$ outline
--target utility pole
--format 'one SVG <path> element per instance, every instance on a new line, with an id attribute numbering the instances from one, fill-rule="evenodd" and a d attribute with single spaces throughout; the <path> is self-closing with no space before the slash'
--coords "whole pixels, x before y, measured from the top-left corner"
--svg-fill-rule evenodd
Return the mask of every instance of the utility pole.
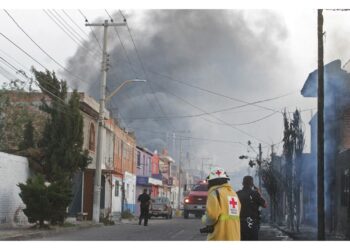
<path id="1" fill-rule="evenodd" d="M 180 150 L 178 171 L 178 186 L 179 184 L 178 191 L 178 209 L 180 212 L 180 204 L 181 188 L 181 174 L 182 158 L 182 139 L 180 136 Z"/>
<path id="2" fill-rule="evenodd" d="M 259 184 L 258 182 L 260 193 L 261 191 L 261 170 L 262 156 L 262 152 L 261 143 L 259 143 L 259 152 L 258 167 L 258 178 Z"/>
<path id="3" fill-rule="evenodd" d="M 318 223 L 318 235 L 317 233 L 318 240 L 325 240 L 325 214 L 324 207 L 325 209 L 324 198 L 324 73 L 323 50 L 323 18 L 322 9 L 318 9 L 317 25 L 318 47 L 318 118 L 318 128 L 318 135 L 317 140 L 318 144 L 317 153 L 318 162 L 317 167 L 317 189 Z"/>
<path id="4" fill-rule="evenodd" d="M 105 104 L 106 92 L 105 94 L 106 86 L 106 80 L 108 67 L 107 62 L 107 31 L 109 26 L 123 26 L 127 24 L 123 23 L 108 23 L 108 20 L 105 20 L 104 23 L 88 24 L 84 24 L 87 26 L 104 26 L 103 46 L 103 50 L 101 67 L 102 75 L 101 73 L 100 92 L 100 102 L 98 122 L 98 129 L 97 146 L 96 165 L 96 169 L 94 183 L 93 211 L 93 222 L 98 223 L 100 218 L 100 205 L 101 183 L 101 175 L 102 161 L 103 157 L 102 156 L 103 138 L 104 116 Z"/>
<path id="5" fill-rule="evenodd" d="M 201 174 L 201 180 L 203 180 L 204 165 L 204 160 L 208 160 L 212 158 L 206 157 L 202 157 L 204 158 L 200 158 L 202 159 Z M 213 165 L 212 163 L 211 165 Z"/>

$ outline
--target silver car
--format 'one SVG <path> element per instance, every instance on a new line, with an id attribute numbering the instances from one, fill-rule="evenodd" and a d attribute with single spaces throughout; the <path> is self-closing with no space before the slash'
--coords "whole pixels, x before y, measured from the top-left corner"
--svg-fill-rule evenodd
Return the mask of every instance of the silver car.
<path id="1" fill-rule="evenodd" d="M 161 216 L 166 218 L 167 219 L 171 219 L 172 217 L 173 210 L 172 205 L 168 197 L 158 197 L 153 200 L 153 198 L 151 204 L 151 205 L 149 213 L 149 218 L 153 217 L 151 216 L 157 217 Z"/>

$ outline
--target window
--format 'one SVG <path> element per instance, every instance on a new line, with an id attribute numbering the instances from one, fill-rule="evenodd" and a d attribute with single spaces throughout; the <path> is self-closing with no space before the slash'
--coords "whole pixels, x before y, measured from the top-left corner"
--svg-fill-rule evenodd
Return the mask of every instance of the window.
<path id="1" fill-rule="evenodd" d="M 118 180 L 116 180 L 115 183 L 115 197 L 119 197 L 119 192 L 120 184 Z"/>
<path id="2" fill-rule="evenodd" d="M 94 151 L 95 151 L 95 127 L 93 123 L 90 124 L 89 135 L 89 150 Z"/>
<path id="3" fill-rule="evenodd" d="M 208 191 L 208 185 L 195 185 L 194 187 L 193 185 L 192 191 Z"/>
<path id="4" fill-rule="evenodd" d="M 127 184 L 126 193 L 126 197 L 129 197 L 129 192 L 130 186 L 131 185 Z"/>
<path id="5" fill-rule="evenodd" d="M 137 151 L 137 166 L 140 167 L 141 165 L 141 161 L 140 163 L 141 159 L 141 155 L 139 151 Z"/>

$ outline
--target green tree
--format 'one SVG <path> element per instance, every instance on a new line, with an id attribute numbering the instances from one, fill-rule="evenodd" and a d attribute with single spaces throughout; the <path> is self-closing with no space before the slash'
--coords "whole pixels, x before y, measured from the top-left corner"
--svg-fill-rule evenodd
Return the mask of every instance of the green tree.
<path id="1" fill-rule="evenodd" d="M 66 209 L 72 199 L 72 178 L 79 170 L 83 170 L 91 161 L 87 150 L 83 150 L 83 119 L 79 109 L 80 101 L 79 94 L 75 91 L 69 95 L 67 93 L 67 86 L 65 81 L 57 79 L 55 73 L 47 71 L 45 72 L 36 71 L 33 67 L 33 72 L 38 84 L 42 91 L 48 98 L 43 98 L 42 103 L 41 110 L 48 114 L 42 135 L 42 139 L 38 141 L 38 148 L 35 149 L 31 148 L 25 151 L 30 157 L 44 177 L 39 175 L 39 181 L 34 182 L 37 184 L 33 189 L 32 184 L 32 179 L 26 184 L 20 184 L 21 191 L 21 197 L 27 208 L 27 214 L 31 216 L 31 221 L 39 221 L 42 227 L 44 219 L 48 221 L 52 224 L 62 224 L 66 216 Z M 37 205 L 32 202 L 38 202 L 36 196 L 39 191 L 42 202 L 46 206 L 43 217 L 38 219 L 37 214 Z M 30 141 L 31 133 L 30 123 L 26 130 L 26 141 Z M 48 184 L 46 190 L 42 184 L 45 179 Z M 48 210 L 48 216 L 45 215 Z"/>
<path id="2" fill-rule="evenodd" d="M 72 184 L 69 178 L 65 177 L 67 178 L 60 178 L 59 180 L 52 183 L 48 186 L 48 194 L 47 192 L 48 197 L 47 198 L 49 202 L 50 206 L 50 220 L 51 224 L 60 224 L 62 225 L 67 215 L 66 210 L 72 200 Z"/>
<path id="3" fill-rule="evenodd" d="M 28 149 L 29 148 L 33 148 L 35 147 L 34 136 L 34 129 L 33 124 L 31 120 L 29 120 L 25 125 L 24 131 L 23 140 L 19 147 L 20 150 Z"/>
<path id="4" fill-rule="evenodd" d="M 72 92 L 67 103 L 67 86 L 65 81 L 57 79 L 55 73 L 45 72 L 40 72 L 32 69 L 42 91 L 50 97 L 50 103 L 43 100 L 42 110 L 49 114 L 49 118 L 46 123 L 43 134 L 43 138 L 39 144 L 43 148 L 44 154 L 44 171 L 47 178 L 50 182 L 59 179 L 62 172 L 67 174 L 70 179 L 79 169 L 82 170 L 89 164 L 90 160 L 87 150 L 83 150 L 83 119 L 79 108 L 80 102 L 80 97 L 76 90 Z"/>

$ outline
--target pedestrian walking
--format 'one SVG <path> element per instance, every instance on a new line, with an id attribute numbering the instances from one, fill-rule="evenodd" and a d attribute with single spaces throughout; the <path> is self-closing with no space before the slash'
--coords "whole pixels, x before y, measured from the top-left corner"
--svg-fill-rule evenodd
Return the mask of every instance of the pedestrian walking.
<path id="1" fill-rule="evenodd" d="M 240 204 L 238 196 L 229 183 L 228 184 L 229 178 L 224 169 L 216 167 L 211 169 L 209 176 L 207 177 L 208 183 L 208 196 L 206 206 L 206 212 L 202 219 L 202 223 L 207 226 L 204 231 L 208 232 L 207 240 L 221 241 L 228 240 L 240 240 L 240 222 L 239 218 L 240 210 Z M 202 228 L 201 232 L 203 232 Z"/>
<path id="2" fill-rule="evenodd" d="M 142 221 L 143 219 L 144 221 L 144 226 L 146 226 L 148 225 L 149 213 L 150 200 L 151 200 L 150 196 L 147 193 L 147 189 L 144 189 L 142 194 L 140 196 L 139 194 L 138 200 L 140 203 L 140 210 L 139 225 L 141 225 Z"/>
<path id="3" fill-rule="evenodd" d="M 260 227 L 260 212 L 259 207 L 267 208 L 267 204 L 261 195 L 259 189 L 255 187 L 252 176 L 245 176 L 243 179 L 243 188 L 237 192 L 241 205 L 240 221 L 241 225 L 241 241 L 249 241 L 258 240 L 258 236 Z"/>

